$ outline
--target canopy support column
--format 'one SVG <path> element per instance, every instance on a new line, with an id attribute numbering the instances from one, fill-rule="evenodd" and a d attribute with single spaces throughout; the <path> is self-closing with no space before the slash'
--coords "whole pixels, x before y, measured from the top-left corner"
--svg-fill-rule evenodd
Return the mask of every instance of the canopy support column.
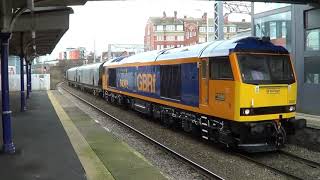
<path id="1" fill-rule="evenodd" d="M 8 64 L 9 44 L 9 40 L 11 37 L 11 33 L 0 33 L 1 47 L 1 77 L 2 108 L 2 118 L 3 138 L 3 152 L 6 153 L 15 153 L 15 145 L 13 144 L 12 135 L 11 122 L 11 118 L 9 90 L 8 68 Z"/>

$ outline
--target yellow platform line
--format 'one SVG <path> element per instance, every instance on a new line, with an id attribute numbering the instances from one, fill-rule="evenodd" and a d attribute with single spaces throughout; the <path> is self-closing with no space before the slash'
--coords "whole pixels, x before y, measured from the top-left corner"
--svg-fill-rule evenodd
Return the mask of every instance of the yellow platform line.
<path id="1" fill-rule="evenodd" d="M 74 149 L 77 154 L 84 169 L 86 173 L 87 179 L 92 180 L 114 180 L 114 178 L 111 174 L 106 168 L 85 139 L 81 134 L 70 118 L 67 114 L 63 109 L 54 96 L 51 91 L 47 91 L 48 96 L 61 122 L 69 138 Z M 61 148 L 63 147 L 59 147 L 57 148 Z"/>

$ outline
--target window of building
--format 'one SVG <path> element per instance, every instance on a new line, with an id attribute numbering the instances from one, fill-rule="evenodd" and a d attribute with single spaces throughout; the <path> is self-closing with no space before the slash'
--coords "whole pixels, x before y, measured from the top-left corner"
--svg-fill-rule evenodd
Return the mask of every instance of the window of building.
<path id="1" fill-rule="evenodd" d="M 255 32 L 255 36 L 260 37 L 266 36 L 271 38 L 273 43 L 277 45 L 280 45 L 291 51 L 291 38 L 292 40 L 291 33 L 291 11 L 281 13 L 254 19 L 255 29 L 254 34 Z"/>
<path id="2" fill-rule="evenodd" d="M 163 25 L 157 25 L 156 28 L 157 31 L 163 31 Z"/>
<path id="3" fill-rule="evenodd" d="M 157 45 L 157 50 L 160 50 L 161 48 L 161 46 L 159 45 Z"/>
<path id="4" fill-rule="evenodd" d="M 175 31 L 175 25 L 166 25 L 166 31 Z"/>
<path id="5" fill-rule="evenodd" d="M 320 23 L 319 19 L 320 15 L 320 9 L 311 9 L 313 10 L 306 11 L 305 14 L 305 27 L 306 29 L 310 29 L 319 28 L 320 27 Z"/>
<path id="6" fill-rule="evenodd" d="M 228 57 L 213 57 L 215 58 L 210 58 L 209 63 L 209 65 L 210 79 L 217 80 L 233 80 L 233 75 L 231 65 Z"/>
<path id="7" fill-rule="evenodd" d="M 320 49 L 320 27 L 319 29 L 309 30 L 306 31 L 306 51 L 319 51 Z"/>
<path id="8" fill-rule="evenodd" d="M 259 2 L 255 2 L 254 5 L 254 10 L 255 14 L 264 12 L 280 8 L 288 6 L 290 6 L 290 4 L 280 3 L 269 3 Z"/>
<path id="9" fill-rule="evenodd" d="M 262 37 L 262 31 L 261 33 L 262 29 L 261 27 L 260 29 L 260 25 L 255 25 L 255 35 L 258 37 Z"/>
<path id="10" fill-rule="evenodd" d="M 320 9 L 311 9 L 313 10 L 306 11 L 304 16 L 305 22 L 305 44 L 306 48 L 305 46 L 306 51 L 320 51 L 320 20 L 319 22 L 320 14 Z"/>
<path id="11" fill-rule="evenodd" d="M 277 31 L 276 22 L 270 22 L 270 39 L 276 39 L 277 37 Z"/>
<path id="12" fill-rule="evenodd" d="M 169 41 L 175 41 L 175 36 L 168 35 L 167 37 L 166 35 L 166 40 Z"/>
<path id="13" fill-rule="evenodd" d="M 286 38 L 287 36 L 287 31 L 286 22 L 282 22 L 281 27 L 281 36 L 282 38 Z"/>
<path id="14" fill-rule="evenodd" d="M 231 33 L 235 33 L 236 31 L 236 27 L 230 27 L 229 29 Z"/>
<path id="15" fill-rule="evenodd" d="M 157 35 L 157 41 L 163 41 L 164 40 L 164 36 L 162 35 Z"/>
<path id="16" fill-rule="evenodd" d="M 177 35 L 177 40 L 180 41 L 184 41 L 184 36 L 183 35 L 179 35 L 178 37 Z"/>
<path id="17" fill-rule="evenodd" d="M 229 29 L 226 27 L 224 27 L 223 30 L 224 34 L 225 33 L 229 32 L 227 30 Z"/>
<path id="18" fill-rule="evenodd" d="M 305 76 L 304 78 L 304 82 L 308 84 L 320 84 L 320 62 L 319 57 L 307 57 L 309 58 L 305 58 L 304 67 Z"/>
<path id="19" fill-rule="evenodd" d="M 214 32 L 214 27 L 208 27 L 208 32 Z"/>
<path id="20" fill-rule="evenodd" d="M 204 37 L 199 37 L 199 43 L 201 43 L 206 42 L 206 38 Z"/>
<path id="21" fill-rule="evenodd" d="M 183 31 L 183 25 L 177 25 L 177 31 Z"/>
<path id="22" fill-rule="evenodd" d="M 199 32 L 203 32 L 201 33 L 206 32 L 206 27 L 199 27 Z"/>

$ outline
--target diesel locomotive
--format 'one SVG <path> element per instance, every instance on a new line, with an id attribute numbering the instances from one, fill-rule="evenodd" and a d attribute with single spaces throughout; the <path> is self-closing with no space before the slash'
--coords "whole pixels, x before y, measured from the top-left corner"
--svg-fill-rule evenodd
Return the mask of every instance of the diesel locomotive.
<path id="1" fill-rule="evenodd" d="M 153 117 L 168 126 L 180 127 L 185 131 L 199 135 L 203 139 L 221 143 L 227 146 L 252 152 L 263 151 L 273 151 L 279 149 L 286 143 L 287 135 L 294 134 L 296 130 L 305 126 L 305 119 L 295 119 L 297 92 L 297 81 L 289 52 L 283 47 L 274 45 L 266 38 L 247 37 L 230 40 L 215 41 L 191 46 L 147 52 L 127 57 L 119 57 L 106 62 L 72 68 L 66 72 L 67 81 L 70 85 L 98 94 L 109 102 L 129 107 L 135 110 Z"/>

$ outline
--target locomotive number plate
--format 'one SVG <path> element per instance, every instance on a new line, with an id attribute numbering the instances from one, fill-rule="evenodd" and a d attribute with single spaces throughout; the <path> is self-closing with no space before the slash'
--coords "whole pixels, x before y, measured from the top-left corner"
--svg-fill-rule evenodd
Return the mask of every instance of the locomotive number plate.
<path id="1" fill-rule="evenodd" d="M 267 91 L 266 89 L 267 94 L 280 94 L 280 88 L 267 88 Z"/>

